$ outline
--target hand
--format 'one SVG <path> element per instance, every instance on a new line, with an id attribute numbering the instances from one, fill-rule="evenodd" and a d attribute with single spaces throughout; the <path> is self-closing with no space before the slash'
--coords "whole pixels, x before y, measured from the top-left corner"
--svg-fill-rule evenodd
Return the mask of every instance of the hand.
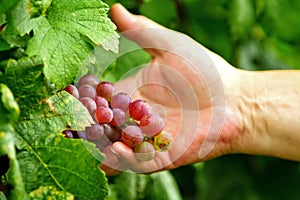
<path id="1" fill-rule="evenodd" d="M 165 116 L 166 122 L 165 130 L 171 133 L 175 138 L 171 149 L 167 152 L 157 152 L 155 159 L 148 162 L 142 162 L 137 160 L 132 150 L 121 142 L 117 142 L 105 149 L 107 157 L 101 168 L 110 176 L 124 170 L 129 169 L 141 173 L 148 173 L 177 167 L 213 158 L 234 151 L 234 142 L 239 136 L 240 121 L 234 106 L 230 106 L 230 101 L 226 98 L 228 91 L 233 92 L 232 88 L 241 73 L 231 66 L 220 57 L 206 49 L 186 35 L 167 29 L 144 17 L 132 15 L 122 5 L 116 4 L 111 8 L 111 17 L 123 35 L 136 42 L 153 56 L 152 61 L 133 76 L 117 83 L 117 89 L 131 94 L 134 99 L 143 99 L 153 105 L 155 111 Z"/>

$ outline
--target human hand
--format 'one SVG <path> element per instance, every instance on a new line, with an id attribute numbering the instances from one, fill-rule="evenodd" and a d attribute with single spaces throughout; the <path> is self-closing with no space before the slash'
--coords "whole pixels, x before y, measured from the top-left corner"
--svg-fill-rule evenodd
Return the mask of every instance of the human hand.
<path id="1" fill-rule="evenodd" d="M 144 17 L 132 15 L 119 4 L 115 4 L 111 9 L 111 17 L 123 35 L 136 42 L 153 57 L 151 62 L 136 74 L 116 84 L 118 90 L 126 92 L 132 95 L 133 99 L 144 99 L 152 105 L 154 110 L 166 118 L 165 130 L 174 136 L 172 148 L 167 152 L 158 152 L 153 160 L 146 162 L 138 161 L 131 149 L 121 142 L 116 142 L 104 150 L 108 156 L 101 167 L 109 176 L 128 169 L 141 173 L 148 173 L 177 167 L 213 158 L 228 153 L 234 152 L 234 142 L 238 138 L 240 125 L 239 117 L 235 109 L 227 98 L 228 91 L 234 93 L 232 88 L 239 76 L 239 71 L 232 67 L 220 57 L 206 49 L 186 35 L 167 29 Z"/>

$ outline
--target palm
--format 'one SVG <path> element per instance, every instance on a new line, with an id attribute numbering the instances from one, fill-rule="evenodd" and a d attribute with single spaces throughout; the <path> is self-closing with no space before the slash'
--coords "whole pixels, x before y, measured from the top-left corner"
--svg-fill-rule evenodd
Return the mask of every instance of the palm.
<path id="1" fill-rule="evenodd" d="M 167 168 L 172 168 L 181 165 L 189 164 L 201 160 L 207 159 L 208 157 L 199 158 L 196 156 L 199 152 L 202 144 L 209 129 L 213 112 L 211 108 L 221 106 L 213 103 L 209 92 L 209 88 L 206 87 L 206 83 L 185 60 L 174 55 L 167 53 L 169 55 L 163 55 L 155 57 L 149 65 L 141 70 L 134 76 L 121 81 L 117 83 L 117 90 L 129 93 L 135 99 L 143 99 L 150 103 L 153 107 L 154 112 L 157 112 L 163 116 L 165 116 L 166 122 L 165 130 L 174 135 L 174 143 L 171 149 L 167 152 L 158 152 L 154 160 L 144 163 L 136 160 L 131 150 L 121 143 L 116 144 L 122 146 L 124 150 L 129 152 L 128 155 L 132 164 L 130 168 L 135 171 L 144 172 L 151 172 Z M 113 166 L 119 170 L 123 170 L 128 167 L 123 165 L 116 159 L 111 159 L 108 165 Z M 216 156 L 216 153 L 212 152 L 209 156 Z M 191 80 L 190 77 L 198 77 Z M 133 163 L 138 162 L 138 165 Z M 166 57 L 169 59 L 164 59 Z"/>
<path id="2" fill-rule="evenodd" d="M 141 16 L 136 16 L 132 15 L 119 5 L 114 5 L 111 10 L 111 15 L 113 20 L 117 25 L 119 30 L 128 38 L 133 40 L 150 53 L 153 57 L 152 62 L 141 70 L 135 75 L 119 82 L 116 87 L 121 91 L 124 91 L 132 95 L 133 99 L 144 99 L 153 105 L 154 111 L 159 113 L 166 118 L 165 130 L 169 132 L 174 136 L 174 140 L 172 148 L 167 152 L 158 152 L 153 160 L 146 162 L 141 162 L 136 159 L 132 150 L 121 142 L 115 142 L 112 146 L 106 149 L 107 157 L 102 168 L 110 175 L 129 168 L 137 172 L 147 173 L 165 169 L 169 169 L 207 159 L 226 153 L 230 147 L 230 143 L 236 132 L 237 126 L 237 122 L 235 114 L 231 114 L 231 109 L 225 106 L 225 92 L 230 90 L 234 71 L 232 67 L 222 59 L 214 54 L 206 50 L 193 40 L 185 35 L 164 28 L 150 20 Z M 222 74 L 222 79 L 218 76 Z"/>

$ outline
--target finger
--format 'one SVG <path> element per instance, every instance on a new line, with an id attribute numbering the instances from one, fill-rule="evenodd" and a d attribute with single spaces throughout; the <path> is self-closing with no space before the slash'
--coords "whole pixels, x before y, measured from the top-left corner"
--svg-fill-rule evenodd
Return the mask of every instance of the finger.
<path id="1" fill-rule="evenodd" d="M 127 146 L 121 142 L 115 142 L 112 147 L 112 149 L 118 156 L 120 160 L 123 160 L 123 162 L 126 162 L 126 166 L 133 171 L 139 173 L 151 173 L 153 172 L 162 170 L 167 168 L 173 162 L 170 162 L 168 153 L 166 152 L 157 152 L 155 157 L 153 160 L 145 162 L 146 161 L 140 161 L 136 159 L 135 154 L 132 149 Z"/>
<path id="2" fill-rule="evenodd" d="M 104 153 L 106 157 L 102 164 L 101 164 L 100 168 L 109 176 L 116 175 L 127 169 L 127 167 L 121 162 L 120 161 L 116 155 L 111 151 L 111 146 L 108 146 L 104 148 L 102 152 Z"/>
<path id="3" fill-rule="evenodd" d="M 138 15 L 134 15 L 129 12 L 120 4 L 114 4 L 111 8 L 111 18 L 116 25 L 119 31 L 128 38 L 134 41 L 147 51 L 154 56 L 160 55 L 163 51 L 167 50 L 171 50 L 175 48 L 179 46 L 172 41 L 172 38 L 175 38 L 177 34 L 181 34 L 166 28 L 147 18 L 143 16 Z"/>

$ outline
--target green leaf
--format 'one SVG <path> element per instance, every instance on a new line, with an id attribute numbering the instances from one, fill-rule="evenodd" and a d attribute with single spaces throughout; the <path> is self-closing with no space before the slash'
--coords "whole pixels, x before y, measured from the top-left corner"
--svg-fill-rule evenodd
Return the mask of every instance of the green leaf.
<path id="1" fill-rule="evenodd" d="M 7 200 L 7 199 L 2 191 L 1 193 L 0 191 L 0 200 Z"/>
<path id="2" fill-rule="evenodd" d="M 32 110 L 37 108 L 35 106 L 41 102 L 42 100 L 47 98 L 52 95 L 53 89 L 49 82 L 45 78 L 43 74 L 43 66 L 40 60 L 33 58 L 24 58 L 17 61 L 12 59 L 8 63 L 5 69 L 5 75 L 2 81 L 7 84 L 12 91 L 15 96 L 17 101 L 19 104 L 21 111 L 21 116 L 24 117 L 28 115 Z"/>
<path id="3" fill-rule="evenodd" d="M 109 196 L 106 197 L 106 200 L 116 200 L 120 199 L 125 200 L 140 199 L 144 199 L 145 195 L 145 191 L 147 188 L 147 182 L 149 178 L 149 176 L 141 174 L 138 174 L 130 172 L 124 172 L 113 178 L 113 183 L 115 184 L 110 184 L 110 192 Z M 126 188 L 126 190 L 123 189 Z"/>
<path id="4" fill-rule="evenodd" d="M 10 49 L 10 45 L 4 40 L 0 38 L 0 51 L 2 51 L 9 50 Z"/>
<path id="5" fill-rule="evenodd" d="M 105 200 L 111 200 L 120 199 L 124 200 L 141 199 L 154 199 L 171 200 L 169 199 L 176 200 L 181 200 L 182 198 L 180 193 L 176 182 L 174 178 L 169 171 L 162 171 L 164 172 L 159 172 L 148 175 L 138 174 L 130 172 L 125 172 L 113 178 L 112 183 L 114 184 L 110 184 L 110 191 L 111 189 L 110 195 Z M 126 188 L 126 190 L 123 189 Z"/>
<path id="6" fill-rule="evenodd" d="M 233 0 L 231 4 L 230 5 L 230 11 L 229 16 L 230 14 L 229 22 L 230 26 L 230 30 L 233 35 L 234 39 L 243 38 L 248 34 L 251 27 L 254 23 L 255 19 L 255 11 L 254 6 L 252 0 Z"/>
<path id="7" fill-rule="evenodd" d="M 155 173 L 150 175 L 151 179 L 150 183 L 148 183 L 147 189 L 146 191 L 150 199 L 154 199 L 167 200 L 171 199 L 174 200 L 181 200 L 182 198 L 179 189 L 175 180 L 171 173 L 168 171 L 163 171 L 161 172 Z"/>
<path id="8" fill-rule="evenodd" d="M 265 1 L 267 2 L 265 19 L 264 23 L 265 25 L 273 35 L 275 35 L 280 38 L 287 40 L 293 44 L 297 47 L 299 47 L 300 39 L 299 40 L 300 28 L 299 30 L 300 22 L 299 23 L 300 12 L 299 14 L 300 5 L 299 1 L 295 0 L 286 1 L 282 0 L 278 0 L 274 1 Z"/>
<path id="9" fill-rule="evenodd" d="M 1 84 L 0 82 L 0 114 L 1 112 L 0 121 L 0 125 L 10 123 L 17 120 L 18 119 L 20 114 L 20 110 L 18 104 L 17 104 L 11 91 L 5 84 Z"/>
<path id="10" fill-rule="evenodd" d="M 6 175 L 7 179 L 7 185 L 9 185 L 8 192 L 8 199 L 12 199 L 19 200 L 27 199 L 27 195 L 25 191 L 24 185 L 22 179 L 20 168 L 17 158 L 15 149 L 14 140 L 12 133 L 14 131 L 11 125 L 7 124 L 5 127 L 1 126 L 0 135 L 0 155 L 7 155 L 9 159 L 9 169 Z"/>
<path id="11" fill-rule="evenodd" d="M 43 61 L 45 65 L 44 71 L 45 77 L 55 84 L 56 88 L 60 89 L 71 83 L 75 79 L 77 72 L 93 49 L 95 45 L 101 45 L 107 50 L 112 50 L 113 52 L 117 52 L 118 37 L 115 31 L 116 27 L 107 16 L 108 6 L 101 1 L 97 0 L 53 0 L 51 5 L 47 11 L 46 16 L 41 16 L 31 20 L 34 27 L 34 36 L 28 43 L 27 50 L 28 56 L 39 56 Z"/>
<path id="12" fill-rule="evenodd" d="M 7 22 L 6 16 L 7 15 L 3 13 L 1 14 L 0 15 L 0 25 L 2 25 Z"/>
<path id="13" fill-rule="evenodd" d="M 63 191 L 58 191 L 55 187 L 51 186 L 42 186 L 38 188 L 38 189 L 31 192 L 30 192 L 29 196 L 31 200 L 41 200 L 48 199 L 63 200 L 73 200 L 74 198 L 75 197 L 71 194 L 67 192 Z"/>
<path id="14" fill-rule="evenodd" d="M 104 173 L 99 168 L 99 164 L 103 161 L 104 157 L 97 148 L 96 149 L 94 144 L 78 139 L 70 139 L 64 138 L 61 132 L 66 129 L 81 130 L 93 123 L 94 123 L 86 108 L 75 97 L 63 91 L 44 101 L 44 112 L 32 113 L 30 118 L 19 122 L 15 125 L 18 151 L 18 159 L 20 163 L 22 174 L 26 189 L 29 192 L 41 186 L 53 186 L 60 190 L 69 192 L 79 199 L 103 199 L 107 194 L 107 181 Z"/>
<path id="15" fill-rule="evenodd" d="M 0 14 L 4 13 L 8 11 L 14 6 L 15 6 L 15 4 L 20 0 L 0 0 L 0 6 L 1 4 L 0 9 Z"/>
<path id="16" fill-rule="evenodd" d="M 95 67 L 92 73 L 97 74 L 103 80 L 112 82 L 116 82 L 133 74 L 150 61 L 151 57 L 150 55 L 135 43 L 129 40 L 124 37 L 120 37 L 120 51 L 117 55 L 110 52 L 106 52 L 101 48 L 96 48 L 95 50 L 96 62 Z"/>
<path id="17" fill-rule="evenodd" d="M 29 11 L 30 16 L 33 17 L 37 17 L 41 15 L 45 15 L 48 8 L 50 7 L 52 0 L 33 0 L 29 1 L 27 6 Z"/>
<path id="18" fill-rule="evenodd" d="M 11 46 L 24 47 L 25 47 L 30 37 L 28 34 L 32 30 L 32 26 L 30 21 L 30 17 L 29 13 L 27 9 L 27 0 L 20 0 L 15 7 L 12 8 L 7 14 L 7 24 L 3 30 L 3 39 L 5 39 Z"/>
<path id="19" fill-rule="evenodd" d="M 146 16 L 153 20 L 154 20 L 160 24 L 165 25 L 163 26 L 168 26 L 173 23 L 177 20 L 177 12 L 176 8 L 175 1 L 171 0 L 163 0 L 165 1 L 157 0 L 152 0 L 150 1 L 145 1 L 139 8 L 139 10 L 141 14 Z"/>

